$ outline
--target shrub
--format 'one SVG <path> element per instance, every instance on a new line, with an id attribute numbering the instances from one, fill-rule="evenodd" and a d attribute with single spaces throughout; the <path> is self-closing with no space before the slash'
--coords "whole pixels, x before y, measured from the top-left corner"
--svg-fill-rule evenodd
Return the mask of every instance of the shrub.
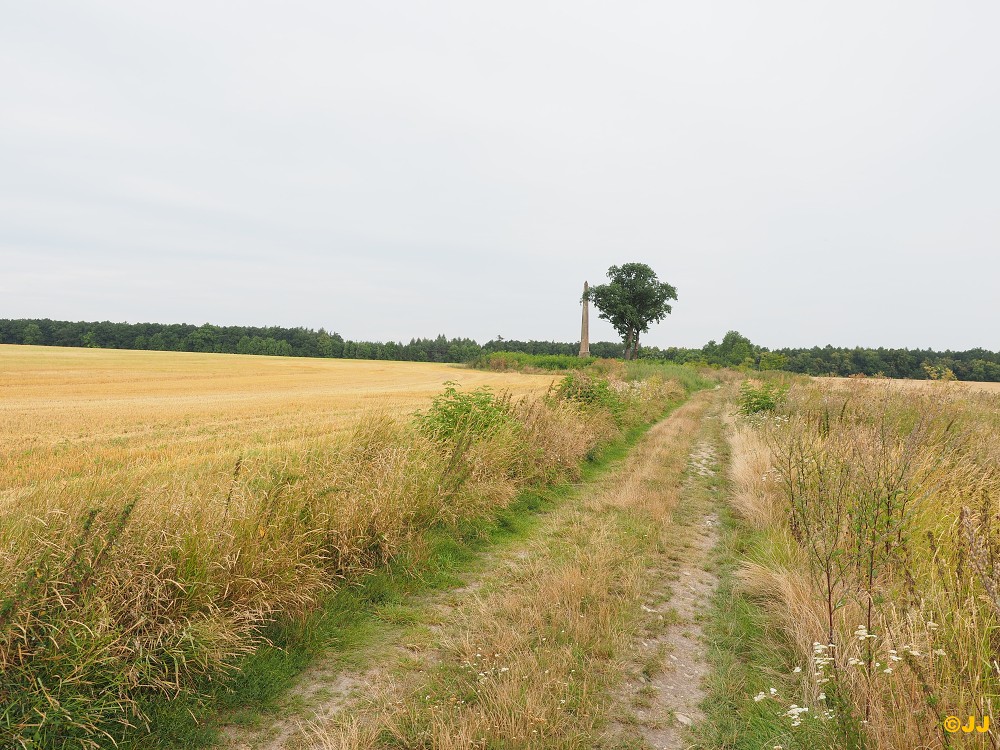
<path id="1" fill-rule="evenodd" d="M 416 413 L 415 418 L 418 426 L 423 433 L 437 440 L 456 441 L 464 437 L 473 436 L 480 439 L 501 428 L 513 426 L 516 422 L 509 393 L 495 394 L 488 385 L 469 392 L 460 392 L 453 381 L 449 381 L 445 391 L 436 397 L 426 413 Z"/>
<path id="2" fill-rule="evenodd" d="M 658 378 L 664 381 L 673 380 L 678 382 L 688 391 L 694 391 L 710 387 L 717 378 L 707 379 L 695 366 L 662 362 L 651 360 L 635 360 L 624 363 L 624 378 L 629 381 L 646 380 Z"/>
<path id="3" fill-rule="evenodd" d="M 612 387 L 608 379 L 581 372 L 572 372 L 563 377 L 555 389 L 556 396 L 560 399 L 571 401 L 590 409 L 606 409 L 617 417 L 621 415 L 626 406 L 624 400 Z"/>
<path id="4" fill-rule="evenodd" d="M 787 386 L 781 386 L 772 382 L 764 382 L 748 380 L 741 385 L 738 401 L 738 412 L 746 416 L 775 411 L 785 398 L 788 390 Z"/>

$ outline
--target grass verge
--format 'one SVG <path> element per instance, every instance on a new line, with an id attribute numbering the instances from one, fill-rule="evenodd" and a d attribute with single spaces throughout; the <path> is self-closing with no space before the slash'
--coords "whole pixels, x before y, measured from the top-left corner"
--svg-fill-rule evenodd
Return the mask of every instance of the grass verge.
<path id="1" fill-rule="evenodd" d="M 784 746 L 824 746 L 818 723 L 834 725 L 825 732 L 842 734 L 827 746 L 889 750 L 900 748 L 999 747 L 987 726 L 998 705 L 997 635 L 1000 610 L 996 549 L 1000 549 L 995 499 L 1000 492 L 1000 453 L 996 437 L 1000 416 L 1000 400 L 943 382 L 905 388 L 894 382 L 848 380 L 795 383 L 783 397 L 767 403 L 771 394 L 759 382 L 742 388 L 745 408 L 733 431 L 732 508 L 754 532 L 741 531 L 750 541 L 735 577 L 786 636 L 770 640 L 791 649 L 803 669 L 788 693 L 761 697 L 761 709 L 783 706 L 786 718 L 799 711 Z"/>

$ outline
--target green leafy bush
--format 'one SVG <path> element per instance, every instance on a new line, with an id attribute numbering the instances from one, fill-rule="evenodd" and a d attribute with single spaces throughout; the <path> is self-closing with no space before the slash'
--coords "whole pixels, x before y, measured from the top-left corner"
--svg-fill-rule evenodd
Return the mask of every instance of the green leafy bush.
<path id="1" fill-rule="evenodd" d="M 427 412 L 415 414 L 416 424 L 423 433 L 439 441 L 456 441 L 463 438 L 481 438 L 489 435 L 504 427 L 513 427 L 517 421 L 513 411 L 509 394 L 495 394 L 488 386 L 467 392 L 459 392 L 454 381 L 447 381 L 445 392 L 435 397 Z"/>
<path id="2" fill-rule="evenodd" d="M 738 403 L 738 412 L 746 416 L 775 411 L 785 398 L 788 388 L 772 382 L 764 382 L 748 380 L 741 385 Z"/>
<path id="3" fill-rule="evenodd" d="M 618 420 L 628 406 L 626 398 L 613 388 L 608 379 L 583 372 L 569 372 L 554 389 L 557 398 L 574 402 L 587 408 L 604 409 L 610 412 Z"/>

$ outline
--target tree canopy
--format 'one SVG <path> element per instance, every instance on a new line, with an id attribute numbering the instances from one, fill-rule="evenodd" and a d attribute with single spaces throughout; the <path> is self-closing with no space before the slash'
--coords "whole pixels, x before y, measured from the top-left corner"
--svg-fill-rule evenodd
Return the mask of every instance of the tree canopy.
<path id="1" fill-rule="evenodd" d="M 640 334 L 648 331 L 650 324 L 664 319 L 673 310 L 668 301 L 677 299 L 676 289 L 668 283 L 660 281 L 655 273 L 648 265 L 641 263 L 627 263 L 620 266 L 611 266 L 608 271 L 609 283 L 591 286 L 586 296 L 599 311 L 599 317 L 609 321 L 624 341 L 624 354 L 626 359 L 634 359 L 638 356 Z"/>

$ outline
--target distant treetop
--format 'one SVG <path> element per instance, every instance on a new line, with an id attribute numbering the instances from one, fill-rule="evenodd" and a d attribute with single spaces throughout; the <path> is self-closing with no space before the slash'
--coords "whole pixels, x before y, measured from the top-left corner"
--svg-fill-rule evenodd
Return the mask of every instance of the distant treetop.
<path id="1" fill-rule="evenodd" d="M 632 262 L 621 266 L 613 265 L 608 270 L 609 283 L 593 286 L 585 294 L 586 299 L 592 301 L 599 311 L 599 317 L 609 321 L 623 339 L 625 359 L 635 359 L 638 355 L 640 334 L 648 331 L 650 324 L 664 319 L 673 310 L 668 301 L 677 299 L 676 289 L 668 283 L 660 281 L 649 265 Z"/>

